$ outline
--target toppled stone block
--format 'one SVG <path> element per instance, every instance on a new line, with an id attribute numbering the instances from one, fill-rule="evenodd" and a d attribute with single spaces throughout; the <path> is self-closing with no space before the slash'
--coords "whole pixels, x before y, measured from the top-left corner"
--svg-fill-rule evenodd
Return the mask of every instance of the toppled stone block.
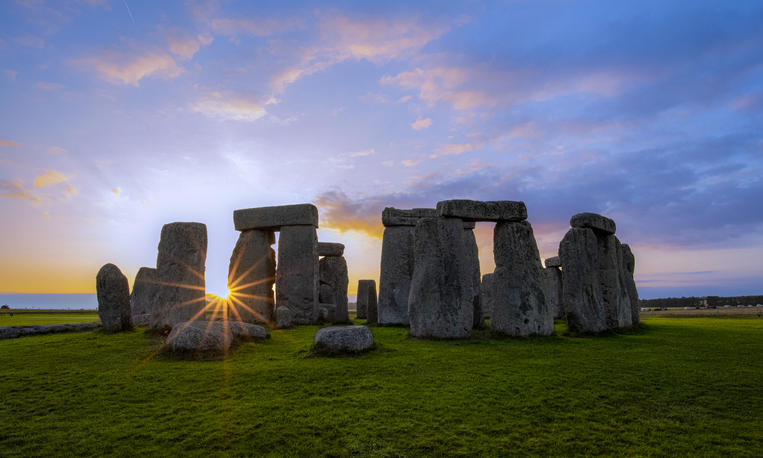
<path id="1" fill-rule="evenodd" d="M 230 298 L 233 316 L 242 321 L 250 323 L 267 323 L 273 321 L 274 303 L 273 284 L 274 286 L 276 264 L 275 253 L 271 246 L 275 241 L 273 231 L 261 230 L 249 230 L 241 232 L 230 259 L 228 278 L 228 288 L 231 293 Z"/>
<path id="2" fill-rule="evenodd" d="M 339 243 L 323 242 L 318 242 L 317 251 L 318 249 L 318 256 L 330 256 L 335 257 L 342 256 L 345 248 L 344 244 Z"/>
<path id="3" fill-rule="evenodd" d="M 484 201 L 462 200 L 445 200 L 437 203 L 437 216 L 461 218 L 466 221 L 491 221 L 495 222 L 504 221 L 522 221 L 527 219 L 527 210 L 524 202 L 518 201 Z"/>
<path id="4" fill-rule="evenodd" d="M 96 282 L 98 306 L 98 314 L 105 332 L 114 332 L 127 331 L 132 329 L 132 321 L 130 303 L 130 293 L 127 279 L 122 273 L 118 267 L 110 263 L 103 266 L 97 274 Z"/>
<path id="5" fill-rule="evenodd" d="M 316 333 L 314 339 L 314 343 L 311 350 L 314 354 L 327 355 L 356 354 L 370 350 L 374 344 L 373 335 L 370 329 L 365 326 L 335 326 L 319 329 Z"/>
<path id="6" fill-rule="evenodd" d="M 318 208 L 311 204 L 297 204 L 295 205 L 290 205 L 263 207 L 237 210 L 234 211 L 234 226 L 236 230 L 241 231 L 256 229 L 278 231 L 283 226 L 309 225 L 308 226 L 318 227 Z"/>
<path id="7" fill-rule="evenodd" d="M 185 322 L 177 323 L 168 336 L 166 343 L 171 352 L 188 355 L 199 356 L 221 356 L 226 355 L 235 339 L 248 341 L 267 338 L 267 332 L 265 328 L 254 324 L 235 321 L 218 321 L 194 320 Z"/>
<path id="8" fill-rule="evenodd" d="M 561 267 L 561 260 L 558 255 L 553 257 L 547 258 L 545 261 L 545 267 L 548 268 L 557 267 Z"/>
<path id="9" fill-rule="evenodd" d="M 589 228 L 600 233 L 611 235 L 616 233 L 616 224 L 612 219 L 593 213 L 580 213 L 573 216 L 570 221 L 570 226 L 576 228 Z"/>

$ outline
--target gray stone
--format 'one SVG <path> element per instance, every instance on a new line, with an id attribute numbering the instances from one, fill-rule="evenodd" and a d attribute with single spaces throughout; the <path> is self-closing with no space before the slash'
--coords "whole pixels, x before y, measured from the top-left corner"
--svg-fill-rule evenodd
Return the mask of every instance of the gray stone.
<path id="1" fill-rule="evenodd" d="M 376 284 L 375 280 L 359 280 L 358 284 L 357 297 L 356 303 L 357 303 L 358 318 L 364 318 L 365 318 L 368 324 L 374 324 L 378 323 L 378 307 L 376 289 Z M 363 312 L 363 316 L 361 317 L 361 309 Z"/>
<path id="2" fill-rule="evenodd" d="M 573 216 L 570 221 L 570 226 L 577 228 L 589 228 L 600 233 L 611 235 L 616 233 L 616 224 L 612 219 L 593 213 L 580 213 Z"/>
<path id="3" fill-rule="evenodd" d="M 484 201 L 462 200 L 445 200 L 437 203 L 437 216 L 456 217 L 468 221 L 522 221 L 527 219 L 527 210 L 524 202 L 518 201 Z"/>
<path id="4" fill-rule="evenodd" d="M 634 279 L 635 263 L 635 258 L 628 244 L 621 244 L 622 256 L 622 260 L 621 273 L 629 299 L 631 307 L 631 319 L 632 325 L 636 325 L 640 323 L 640 318 L 639 297 Z"/>
<path id="5" fill-rule="evenodd" d="M 481 319 L 484 320 L 492 315 L 494 297 L 493 288 L 493 273 L 482 275 L 482 279 L 480 287 L 480 302 L 482 315 Z"/>
<path id="6" fill-rule="evenodd" d="M 267 323 L 273 321 L 274 305 L 273 285 L 275 280 L 275 272 L 276 266 L 275 253 L 271 246 L 275 241 L 274 232 L 265 230 L 248 230 L 240 233 L 229 263 L 228 283 L 230 307 L 230 313 L 235 319 L 250 323 Z"/>
<path id="7" fill-rule="evenodd" d="M 548 268 L 557 267 L 561 267 L 561 260 L 558 255 L 553 257 L 547 258 L 545 261 L 545 267 Z"/>
<path id="8" fill-rule="evenodd" d="M 558 267 L 546 267 L 543 271 L 543 286 L 547 305 L 551 310 L 554 318 L 559 318 L 564 316 L 562 304 L 562 270 Z"/>
<path id="9" fill-rule="evenodd" d="M 520 222 L 501 222 L 496 225 L 494 231 L 494 256 L 496 267 L 493 277 L 493 310 L 491 316 L 491 325 L 494 330 L 504 334 L 516 337 L 523 337 L 537 335 L 550 335 L 554 332 L 553 314 L 546 303 L 542 280 L 542 265 L 531 225 L 525 221 Z"/>
<path id="10" fill-rule="evenodd" d="M 413 238 L 414 226 L 391 226 L 385 228 L 383 235 L 378 306 L 379 324 L 407 325 L 409 321 L 408 316 L 408 298 L 410 290 L 410 285 L 414 267 L 413 246 Z"/>
<path id="11" fill-rule="evenodd" d="M 294 324 L 307 324 L 314 323 L 318 317 L 319 273 L 317 249 L 317 240 L 315 226 L 282 226 L 278 243 L 278 260 L 276 274 L 276 306 L 287 306 L 294 312 Z"/>
<path id="12" fill-rule="evenodd" d="M 322 258 L 319 263 L 320 279 L 321 283 L 320 292 L 320 302 L 330 303 L 335 305 L 335 312 L 331 320 L 332 322 L 343 323 L 349 321 L 347 292 L 348 288 L 348 271 L 345 258 L 341 256 L 332 256 Z"/>
<path id="13" fill-rule="evenodd" d="M 133 288 L 130 299 L 132 317 L 134 325 L 145 326 L 149 324 L 151 314 L 157 303 L 157 296 L 160 287 L 158 283 L 156 268 L 141 267 L 136 276 L 133 284 Z"/>
<path id="14" fill-rule="evenodd" d="M 414 253 L 415 265 L 409 295 L 409 310 L 410 334 L 415 337 L 442 338 L 462 338 L 470 336 L 473 325 L 473 270 L 466 254 L 462 220 L 455 218 L 424 218 L 416 225 L 414 235 Z"/>
<path id="15" fill-rule="evenodd" d="M 183 223 L 177 222 L 164 225 L 162 229 L 157 258 L 157 280 L 160 286 L 157 293 L 155 306 L 151 313 L 150 328 L 157 330 L 174 326 L 178 323 L 197 319 L 202 315 L 206 305 L 205 290 L 205 267 L 207 244 L 206 225 L 199 223 Z"/>
<path id="16" fill-rule="evenodd" d="M 382 213 L 382 222 L 385 227 L 406 226 L 415 226 L 420 219 L 427 218 L 436 217 L 436 210 L 429 208 L 399 209 L 391 207 L 386 207 Z"/>
<path id="17" fill-rule="evenodd" d="M 339 243 L 325 242 L 318 242 L 317 250 L 319 256 L 330 256 L 337 257 L 342 256 L 345 248 L 344 244 Z"/>
<path id="18" fill-rule="evenodd" d="M 276 308 L 276 326 L 279 328 L 288 328 L 292 326 L 294 318 L 294 314 L 290 308 L 284 306 L 280 306 Z"/>
<path id="19" fill-rule="evenodd" d="M 465 229 L 464 234 L 465 251 L 470 268 L 472 281 L 473 302 L 473 328 L 481 328 L 483 321 L 483 316 L 481 307 L 480 296 L 481 273 L 480 268 L 478 247 L 473 230 Z"/>
<path id="20" fill-rule="evenodd" d="M 623 255 L 620 241 L 613 235 L 603 235 L 597 234 L 599 253 L 599 261 L 601 289 L 607 324 L 609 329 L 629 328 L 632 324 L 630 299 L 629 299 L 624 276 L 622 275 Z"/>
<path id="21" fill-rule="evenodd" d="M 319 321 L 324 322 L 336 322 L 336 305 L 332 303 L 319 303 Z"/>
<path id="22" fill-rule="evenodd" d="M 219 321 L 194 320 L 176 323 L 167 338 L 166 343 L 168 347 L 173 353 L 223 355 L 227 353 L 231 346 L 233 339 L 231 332 L 225 332 L 223 323 Z"/>
<path id="23" fill-rule="evenodd" d="M 267 330 L 262 326 L 246 322 L 236 321 L 229 321 L 228 324 L 229 329 L 232 336 L 237 339 L 247 340 L 264 339 L 267 337 Z"/>
<path id="24" fill-rule="evenodd" d="M 570 333 L 597 333 L 607 330 L 606 319 L 602 299 L 598 264 L 598 245 L 597 238 L 593 230 L 588 228 L 571 228 L 560 243 L 559 253 L 562 263 L 563 293 L 562 302 Z"/>
<path id="25" fill-rule="evenodd" d="M 312 351 L 317 354 L 327 355 L 356 354 L 370 350 L 374 344 L 373 335 L 370 329 L 365 326 L 334 326 L 320 329 L 315 334 Z"/>
<path id="26" fill-rule="evenodd" d="M 236 230 L 241 231 L 256 229 L 278 231 L 283 226 L 309 225 L 308 226 L 318 227 L 318 210 L 313 204 L 297 204 L 295 205 L 289 205 L 265 207 L 261 207 L 237 210 L 234 211 L 234 226 Z"/>
<path id="27" fill-rule="evenodd" d="M 98 307 L 98 312 L 104 331 L 109 332 L 116 332 L 132 330 L 132 322 L 130 304 L 130 293 L 127 279 L 122 273 L 118 267 L 113 264 L 106 264 L 99 270 L 96 280 Z"/>
<path id="28" fill-rule="evenodd" d="M 0 340 L 28 336 L 50 334 L 54 333 L 77 332 L 94 330 L 102 326 L 100 322 L 89 322 L 87 323 L 75 323 L 69 324 L 47 325 L 15 326 L 4 326 L 0 327 Z"/>

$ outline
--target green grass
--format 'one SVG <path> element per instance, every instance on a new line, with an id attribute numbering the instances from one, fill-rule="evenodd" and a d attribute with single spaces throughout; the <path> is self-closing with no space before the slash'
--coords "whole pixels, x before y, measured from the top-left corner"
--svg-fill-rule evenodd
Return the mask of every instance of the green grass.
<path id="1" fill-rule="evenodd" d="M 756 318 L 650 318 L 639 332 L 595 338 L 554 337 L 522 340 L 496 339 L 483 332 L 468 341 L 422 341 L 408 338 L 405 328 L 373 327 L 378 349 L 359 357 L 318 358 L 307 355 L 316 326 L 274 331 L 267 342 L 242 344 L 224 361 L 179 361 L 156 355 L 161 341 L 141 331 L 110 335 L 93 332 L 31 337 L 0 341 L 0 455 L 189 455 L 193 456 L 248 455 L 561 455 L 650 455 L 763 456 L 763 320 Z"/>
<path id="2" fill-rule="evenodd" d="M 78 312 L 74 313 L 61 312 L 41 313 L 14 312 L 13 316 L 6 312 L 0 313 L 0 326 L 18 326 L 79 323 L 99 321 L 97 312 L 83 313 Z"/>

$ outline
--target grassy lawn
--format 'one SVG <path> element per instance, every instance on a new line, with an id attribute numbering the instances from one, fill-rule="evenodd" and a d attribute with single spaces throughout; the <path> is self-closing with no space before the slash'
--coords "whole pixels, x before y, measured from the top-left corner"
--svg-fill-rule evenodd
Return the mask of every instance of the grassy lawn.
<path id="1" fill-rule="evenodd" d="M 306 356 L 317 326 L 273 331 L 271 339 L 261 344 L 243 344 L 225 361 L 176 361 L 156 354 L 161 341 L 141 331 L 112 335 L 90 332 L 0 340 L 0 425 L 0 455 L 279 455 L 552 455 L 649 455 L 762 456 L 763 448 L 763 319 L 754 317 L 724 318 L 654 318 L 636 333 L 596 338 L 553 337 L 529 340 L 496 339 L 483 332 L 467 341 L 424 341 L 409 339 L 405 328 L 372 328 L 379 348 L 360 357 L 318 358 Z"/>
<path id="2" fill-rule="evenodd" d="M 63 312 L 51 312 L 47 313 L 43 312 L 38 313 L 18 312 L 14 312 L 13 316 L 5 312 L 0 313 L 0 326 L 18 326 L 79 323 L 99 321 L 97 312 L 86 313 L 72 312 L 73 313 Z"/>

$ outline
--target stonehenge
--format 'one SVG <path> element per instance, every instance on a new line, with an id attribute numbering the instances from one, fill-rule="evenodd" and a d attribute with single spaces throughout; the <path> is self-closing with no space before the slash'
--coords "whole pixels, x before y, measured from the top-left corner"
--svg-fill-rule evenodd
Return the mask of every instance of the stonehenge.
<path id="1" fill-rule="evenodd" d="M 358 284 L 356 304 L 357 318 L 365 318 L 369 324 L 374 324 L 378 323 L 378 308 L 376 288 L 376 284 L 374 280 L 359 280 Z"/>
<path id="2" fill-rule="evenodd" d="M 156 298 L 159 286 L 157 280 L 157 272 L 155 268 L 141 267 L 136 276 L 133 285 L 133 289 L 130 298 L 130 302 L 133 324 L 137 326 L 144 326 L 149 324 L 151 314 L 155 303 L 157 303 Z"/>
<path id="3" fill-rule="evenodd" d="M 109 263 L 101 267 L 96 277 L 96 285 L 98 305 L 98 314 L 104 331 L 112 333 L 115 332 L 127 331 L 132 329 L 132 321 L 130 303 L 130 293 L 127 279 L 117 266 Z"/>
<path id="4" fill-rule="evenodd" d="M 547 303 L 552 311 L 554 318 L 560 318 L 564 316 L 562 304 L 562 280 L 561 261 L 558 256 L 545 259 L 545 267 L 543 270 L 543 285 Z"/>
<path id="5" fill-rule="evenodd" d="M 348 272 L 346 260 L 341 254 L 343 252 L 344 246 L 340 244 L 331 244 L 334 245 L 341 245 L 342 249 L 330 253 L 339 253 L 339 255 L 326 255 L 320 259 L 319 266 L 319 274 L 320 286 L 319 299 L 321 304 L 328 304 L 333 306 L 334 312 L 331 317 L 326 317 L 328 321 L 339 323 L 349 322 L 347 293 L 348 285 Z"/>
<path id="6" fill-rule="evenodd" d="M 274 305 L 273 285 L 275 280 L 275 270 L 276 266 L 275 253 L 271 246 L 275 243 L 275 236 L 273 231 L 256 229 L 241 231 L 230 260 L 228 279 L 228 288 L 231 293 L 229 298 L 233 319 L 249 323 L 265 323 L 273 321 Z"/>

